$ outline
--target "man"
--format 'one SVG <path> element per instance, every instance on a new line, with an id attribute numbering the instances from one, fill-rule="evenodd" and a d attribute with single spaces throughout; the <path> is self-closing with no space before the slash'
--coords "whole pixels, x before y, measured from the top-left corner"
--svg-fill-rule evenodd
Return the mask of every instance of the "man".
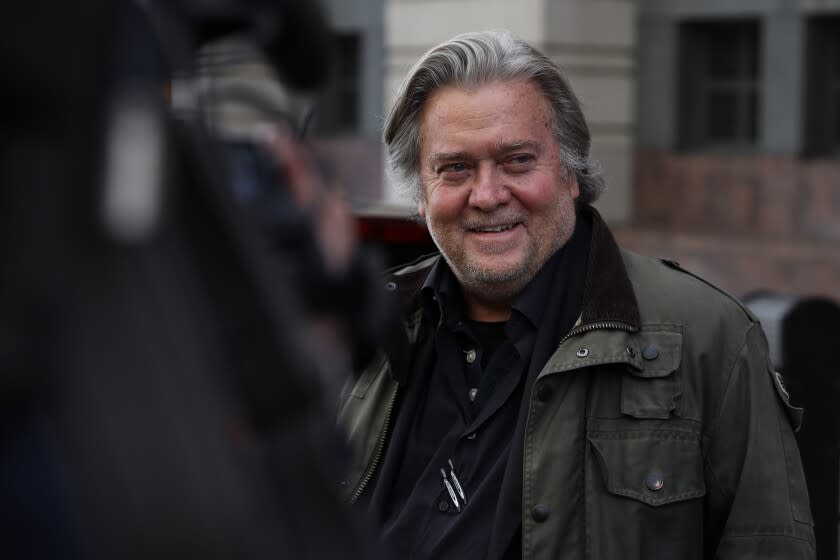
<path id="1" fill-rule="evenodd" d="M 419 211 L 442 254 L 395 271 L 385 287 L 400 301 L 403 326 L 348 393 L 339 416 L 357 451 L 356 465 L 345 483 L 350 500 L 371 511 L 380 522 L 384 548 L 395 558 L 582 558 L 593 559 L 814 558 L 812 518 L 793 431 L 800 418 L 769 366 L 765 339 L 755 318 L 732 298 L 672 264 L 622 251 L 591 204 L 603 186 L 589 157 L 589 133 L 576 98 L 553 62 L 505 31 L 464 34 L 431 50 L 412 68 L 387 119 L 384 136 L 394 176 L 415 192 Z"/>

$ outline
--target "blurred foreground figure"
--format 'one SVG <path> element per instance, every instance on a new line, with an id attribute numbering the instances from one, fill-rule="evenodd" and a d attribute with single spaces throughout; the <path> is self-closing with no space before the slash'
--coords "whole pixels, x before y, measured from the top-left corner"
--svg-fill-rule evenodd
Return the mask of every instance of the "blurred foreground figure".
<path id="1" fill-rule="evenodd" d="M 346 396 L 339 416 L 358 453 L 346 485 L 348 499 L 380 519 L 382 541 L 395 558 L 653 560 L 814 558 L 813 522 L 794 434 L 802 419 L 769 361 L 765 337 L 756 318 L 731 297 L 672 263 L 622 251 L 593 206 L 603 186 L 589 155 L 590 135 L 577 99 L 553 62 L 506 31 L 463 34 L 427 52 L 409 72 L 386 122 L 384 136 L 394 177 L 416 196 L 419 211 L 441 253 L 396 271 L 385 286 L 400 303 L 402 325 Z"/>
<path id="2" fill-rule="evenodd" d="M 334 492 L 343 454 L 329 414 L 351 357 L 368 333 L 364 267 L 348 233 L 350 221 L 309 151 L 298 142 L 289 118 L 278 117 L 245 147 L 207 135 L 203 98 L 192 122 L 173 119 L 165 104 L 167 75 L 197 77 L 191 62 L 198 46 L 235 32 L 264 48 L 282 78 L 295 87 L 315 87 L 323 73 L 322 25 L 312 4 L 285 2 L 112 2 L 89 0 L 63 4 L 35 1 L 4 12 L 2 71 L 9 83 L 0 106 L 2 196 L 0 206 L 0 558 L 370 558 L 360 521 L 350 516 Z M 251 198 L 243 194 L 242 185 L 251 182 Z"/>

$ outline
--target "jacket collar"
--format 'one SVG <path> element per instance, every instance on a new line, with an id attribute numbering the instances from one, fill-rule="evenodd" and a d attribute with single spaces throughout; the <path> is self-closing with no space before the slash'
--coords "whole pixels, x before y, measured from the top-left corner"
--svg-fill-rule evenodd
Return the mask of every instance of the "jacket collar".
<path id="1" fill-rule="evenodd" d="M 590 219 L 592 223 L 592 232 L 580 323 L 584 324 L 599 322 L 622 322 L 637 330 L 641 327 L 641 319 L 637 301 L 618 246 L 610 230 L 596 209 L 586 204 L 578 208 L 584 219 Z M 438 253 L 423 257 L 389 274 L 385 287 L 396 300 L 395 305 L 400 311 L 401 324 L 391 324 L 383 349 L 390 360 L 394 377 L 401 383 L 406 379 L 418 341 L 409 339 L 409 332 L 416 333 L 421 308 L 420 291 L 434 264 L 441 258 Z"/>
<path id="2" fill-rule="evenodd" d="M 585 323 L 608 321 L 616 321 L 625 323 L 638 330 L 641 324 L 640 314 L 637 301 L 618 246 L 611 232 L 597 211 L 588 205 L 581 208 L 581 212 L 591 216 L 593 226 L 582 313 L 580 322 Z"/>

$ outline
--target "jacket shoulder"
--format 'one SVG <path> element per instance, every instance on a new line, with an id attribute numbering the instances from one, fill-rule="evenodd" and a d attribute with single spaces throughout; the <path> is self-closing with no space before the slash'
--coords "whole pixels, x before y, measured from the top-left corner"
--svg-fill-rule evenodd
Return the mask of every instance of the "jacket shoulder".
<path id="1" fill-rule="evenodd" d="M 743 330 L 758 322 L 754 314 L 735 297 L 702 277 L 683 268 L 676 261 L 639 255 L 631 251 L 622 250 L 622 257 L 639 304 L 643 322 L 654 322 L 701 323 L 712 322 L 718 324 L 739 325 Z"/>

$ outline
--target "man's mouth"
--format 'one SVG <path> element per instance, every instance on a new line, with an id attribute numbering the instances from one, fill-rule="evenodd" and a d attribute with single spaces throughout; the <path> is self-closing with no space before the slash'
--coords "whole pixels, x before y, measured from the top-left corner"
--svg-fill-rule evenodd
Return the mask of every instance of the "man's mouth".
<path id="1" fill-rule="evenodd" d="M 493 226 L 471 227 L 469 231 L 480 233 L 497 233 L 509 230 L 515 227 L 518 223 L 510 223 L 501 225 Z"/>

